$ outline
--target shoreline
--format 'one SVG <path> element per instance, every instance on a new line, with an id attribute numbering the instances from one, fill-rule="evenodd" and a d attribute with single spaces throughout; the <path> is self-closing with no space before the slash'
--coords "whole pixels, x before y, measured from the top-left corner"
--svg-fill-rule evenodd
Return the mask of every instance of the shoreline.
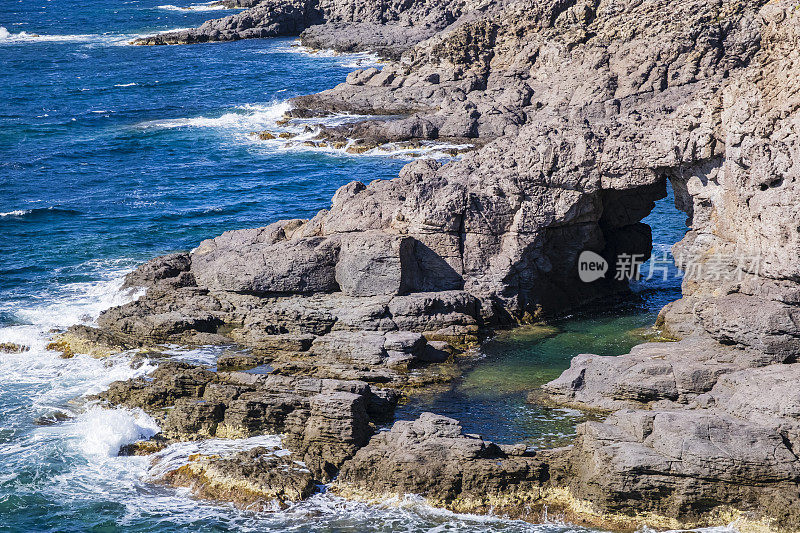
<path id="1" fill-rule="evenodd" d="M 332 90 L 293 99 L 300 117 L 345 112 L 403 117 L 341 125 L 331 136 L 400 142 L 453 138 L 476 139 L 477 149 L 447 164 L 421 159 L 407 164 L 396 179 L 345 185 L 336 192 L 330 208 L 307 220 L 283 220 L 262 228 L 226 232 L 191 251 L 152 259 L 127 276 L 126 286 L 148 289 L 139 300 L 103 312 L 96 328 L 74 326 L 53 342 L 67 353 L 93 351 L 99 354 L 165 344 L 238 344 L 251 350 L 229 358 L 233 369 L 211 372 L 197 365 L 165 363 L 149 378 L 116 383 L 97 397 L 111 405 L 141 408 L 159 421 L 165 441 L 280 433 L 307 468 L 303 473 L 260 452 L 205 460 L 196 470 L 182 470 L 180 484 L 219 482 L 216 498 L 251 501 L 254 494 L 302 500 L 313 483 L 333 480 L 344 493 L 422 493 L 431 501 L 455 509 L 519 508 L 521 514 L 559 501 L 565 514 L 601 527 L 713 525 L 747 516 L 754 530 L 789 531 L 799 523 L 800 435 L 793 384 L 800 371 L 798 235 L 788 226 L 793 216 L 770 216 L 776 207 L 794 210 L 796 161 L 756 147 L 800 145 L 788 129 L 799 108 L 783 105 L 798 96 L 775 75 L 796 75 L 800 64 L 784 56 L 798 40 L 791 2 L 728 1 L 717 7 L 685 0 L 675 24 L 658 17 L 674 9 L 654 0 L 637 13 L 619 13 L 604 3 L 537 7 L 533 13 L 497 2 L 474 18 L 460 16 L 429 34 L 388 23 L 379 34 L 393 46 L 410 35 L 423 36 L 382 69 L 358 70 Z M 493 329 L 534 322 L 626 288 L 629 280 L 606 277 L 584 284 L 575 271 L 580 251 L 590 250 L 612 265 L 624 256 L 651 254 L 651 229 L 640 222 L 671 185 L 690 228 L 674 254 L 707 267 L 684 278 L 683 297 L 663 308 L 656 325 L 678 342 L 640 344 L 621 357 L 577 356 L 568 370 L 541 390 L 548 402 L 610 413 L 604 420 L 582 423 L 573 446 L 541 451 L 493 443 L 463 432 L 457 420 L 426 413 L 377 433 L 376 428 L 392 419 L 402 391 L 453 379 L 460 371 L 453 361 Z M 285 6 L 269 0 L 255 7 L 267 25 L 233 33 L 207 33 L 221 23 L 203 24 L 198 35 L 226 40 L 269 36 L 296 22 Z M 376 27 L 366 21 L 328 22 L 314 32 L 337 40 L 346 31 Z M 709 34 L 687 49 L 672 49 L 689 27 Z M 645 54 L 651 71 L 638 73 L 637 49 L 663 47 Z M 658 70 L 695 73 L 662 80 L 648 78 Z M 720 42 L 708 17 L 725 27 Z M 695 53 L 705 54 L 701 69 L 693 62 Z M 420 16 L 416 7 L 398 18 Z M 631 28 L 622 38 L 613 28 Z"/>

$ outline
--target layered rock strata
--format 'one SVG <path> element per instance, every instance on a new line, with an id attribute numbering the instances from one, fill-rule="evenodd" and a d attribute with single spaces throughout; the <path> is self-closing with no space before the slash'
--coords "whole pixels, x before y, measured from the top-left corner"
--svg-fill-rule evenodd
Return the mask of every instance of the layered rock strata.
<path id="1" fill-rule="evenodd" d="M 657 326 L 680 342 L 643 345 L 618 358 L 579 355 L 567 372 L 531 399 L 612 412 L 608 420 L 584 424 L 573 447 L 530 458 L 460 434 L 452 421 L 404 423 L 369 440 L 370 432 L 315 470 L 321 474 L 341 467 L 342 481 L 355 488 L 421 491 L 447 502 L 481 493 L 561 488 L 607 512 L 646 511 L 700 524 L 720 520 L 719 510 L 732 507 L 774 520 L 773 527 L 797 529 L 800 487 L 797 394 L 793 387 L 800 344 L 800 141 L 800 32 L 797 4 L 789 0 L 569 1 L 559 2 L 522 1 L 463 12 L 453 8 L 426 37 L 383 68 L 356 71 L 334 89 L 294 100 L 293 117 L 342 112 L 392 115 L 321 132 L 325 135 L 386 140 L 464 138 L 482 140 L 482 148 L 446 165 L 424 159 L 407 165 L 395 180 L 348 184 L 337 192 L 330 207 L 309 220 L 281 221 L 265 228 L 229 232 L 187 253 L 158 258 L 131 275 L 128 284 L 148 287 L 145 297 L 102 315 L 99 330 L 73 328 L 61 341 L 67 347 L 88 339 L 111 349 L 168 343 L 242 343 L 275 369 L 269 380 L 334 378 L 400 386 L 430 382 L 452 353 L 475 341 L 489 328 L 529 321 L 626 288 L 626 279 L 613 279 L 619 258 L 650 255 L 650 230 L 640 222 L 670 185 L 691 229 L 673 251 L 686 272 L 681 299 L 663 309 Z M 268 13 L 259 23 L 245 10 L 229 32 L 218 29 L 220 40 L 298 28 L 297 20 L 335 21 L 310 3 L 266 2 L 253 8 Z M 372 24 L 376 9 L 389 21 L 433 8 L 414 1 L 397 14 L 394 4 L 349 11 L 344 24 Z M 612 265 L 608 275 L 591 284 L 579 281 L 577 259 L 586 250 L 598 253 Z M 435 450 L 437 481 L 422 472 L 395 480 L 365 472 L 401 472 L 414 456 Z M 188 433 L 200 436 L 219 414 L 211 410 Z M 506 459 L 510 470 L 491 470 Z M 297 394 L 287 385 L 280 394 Z"/>
<path id="2" fill-rule="evenodd" d="M 249 510 L 270 511 L 281 509 L 289 504 L 307 498 L 316 490 L 313 474 L 302 464 L 292 459 L 292 455 L 281 454 L 279 450 L 263 447 L 256 447 L 249 450 L 238 452 L 225 457 L 213 456 L 192 456 L 187 464 L 169 472 L 160 480 L 173 486 L 190 488 L 197 497 L 221 501 L 230 501 Z"/>
<path id="3" fill-rule="evenodd" d="M 327 481 L 337 470 L 341 463 L 367 442 L 377 425 L 390 420 L 400 395 L 391 390 L 373 389 L 365 382 L 307 378 L 297 378 L 241 372 L 212 372 L 204 367 L 185 363 L 165 363 L 150 376 L 113 384 L 97 398 L 111 405 L 142 409 L 157 419 L 162 427 L 159 436 L 163 445 L 173 441 L 209 438 L 242 438 L 266 434 L 282 434 L 284 446 L 294 452 L 293 460 L 303 461 L 314 480 Z M 202 463 L 190 468 L 209 470 L 213 466 Z"/>

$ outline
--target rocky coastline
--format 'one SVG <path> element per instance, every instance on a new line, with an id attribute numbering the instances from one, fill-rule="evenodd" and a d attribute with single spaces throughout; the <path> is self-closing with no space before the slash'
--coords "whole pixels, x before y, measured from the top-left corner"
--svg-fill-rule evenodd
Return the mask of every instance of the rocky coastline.
<path id="1" fill-rule="evenodd" d="M 154 259 L 127 276 L 126 287 L 147 289 L 137 301 L 103 312 L 96 328 L 76 326 L 54 338 L 54 348 L 101 355 L 134 349 L 151 358 L 166 344 L 236 346 L 215 368 L 166 361 L 149 377 L 114 384 L 96 399 L 108 405 L 141 408 L 160 421 L 162 432 L 153 441 L 133 445 L 125 453 L 149 453 L 174 441 L 279 434 L 290 456 L 261 447 L 229 457 L 198 457 L 164 481 L 194 488 L 198 495 L 266 509 L 309 496 L 318 481 L 347 497 L 369 499 L 381 495 L 421 494 L 434 506 L 537 520 L 548 515 L 615 530 L 739 524 L 743 530 L 796 531 L 800 526 L 800 361 L 800 14 L 796 0 L 451 1 L 267 0 L 243 4 L 245 11 L 180 32 L 144 38 L 137 44 L 183 44 L 300 34 L 303 44 L 344 51 L 375 50 L 388 60 L 383 67 L 355 71 L 334 89 L 294 99 L 286 120 L 346 112 L 371 118 L 330 129 L 320 125 L 320 139 L 358 139 L 366 143 L 455 139 L 473 142 L 477 149 L 445 164 L 424 158 L 407 164 L 396 179 L 347 184 L 313 219 L 280 221 L 263 228 L 229 231 L 188 251 Z M 532 323 L 628 289 L 628 280 L 609 274 L 589 284 L 579 280 L 577 262 L 582 251 L 593 251 L 613 266 L 623 257 L 651 255 L 651 229 L 641 222 L 671 185 L 689 230 L 672 252 L 685 271 L 681 298 L 662 309 L 656 327 L 674 342 L 646 343 L 619 357 L 579 355 L 559 378 L 530 394 L 530 402 L 602 412 L 603 420 L 581 423 L 573 445 L 547 451 L 500 445 L 463 433 L 458 421 L 428 412 L 415 421 L 391 421 L 402 395 L 457 378 L 460 359 L 496 329 Z"/>

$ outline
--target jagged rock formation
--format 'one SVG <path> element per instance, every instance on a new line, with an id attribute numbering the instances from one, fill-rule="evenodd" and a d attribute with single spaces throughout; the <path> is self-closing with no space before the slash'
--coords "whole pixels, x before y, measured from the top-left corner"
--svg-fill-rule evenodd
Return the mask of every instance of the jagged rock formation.
<path id="1" fill-rule="evenodd" d="M 208 438 L 243 438 L 264 434 L 283 434 L 283 444 L 296 454 L 295 459 L 304 461 L 315 480 L 327 481 L 343 462 L 368 441 L 376 425 L 390 420 L 399 397 L 393 390 L 373 389 L 364 382 L 263 375 L 244 372 L 212 372 L 203 367 L 184 363 L 167 363 L 162 365 L 149 377 L 114 383 L 97 397 L 110 405 L 142 409 L 161 421 L 160 441 Z M 211 465 L 203 463 L 191 468 L 212 469 Z"/>
<path id="2" fill-rule="evenodd" d="M 375 2 L 368 0 L 256 0 L 234 1 L 229 7 L 249 7 L 245 11 L 219 19 L 209 21 L 197 28 L 159 34 L 135 40 L 133 44 L 150 45 L 185 44 L 271 37 L 302 34 L 303 45 L 319 48 L 331 48 L 344 52 L 371 51 L 395 59 L 412 46 L 430 37 L 462 17 L 490 10 L 500 4 L 495 0 L 458 0 L 452 1 L 424 0 L 391 0 L 387 2 Z"/>
<path id="3" fill-rule="evenodd" d="M 587 423 L 575 447 L 577 494 L 612 508 L 641 507 L 644 501 L 666 513 L 682 516 L 701 513 L 716 504 L 733 501 L 741 508 L 762 510 L 789 528 L 797 527 L 799 483 L 797 392 L 793 388 L 800 345 L 799 269 L 800 231 L 797 201 L 800 185 L 800 144 L 798 140 L 800 89 L 795 81 L 800 70 L 796 49 L 799 35 L 796 5 L 791 2 L 769 2 L 752 18 L 758 25 L 758 50 L 747 67 L 727 81 L 709 103 L 718 110 L 711 124 L 721 153 L 665 170 L 677 191 L 677 202 L 690 216 L 691 230 L 673 251 L 686 266 L 682 299 L 664 308 L 658 323 L 670 335 L 684 339 L 673 344 L 639 346 L 628 355 L 615 358 L 579 356 L 566 373 L 544 388 L 553 401 L 618 411 L 603 424 Z"/>
<path id="4" fill-rule="evenodd" d="M 424 38 L 382 69 L 357 70 L 335 89 L 296 99 L 290 117 L 342 112 L 393 115 L 322 131 L 325 138 L 352 137 L 375 140 L 478 139 L 480 149 L 446 165 L 424 159 L 407 165 L 395 180 L 348 184 L 337 192 L 330 207 L 310 220 L 281 221 L 262 229 L 230 232 L 203 243 L 192 252 L 156 259 L 129 277 L 129 284 L 148 287 L 145 297 L 102 315 L 100 332 L 77 328 L 61 340 L 66 346 L 89 338 L 109 346 L 138 346 L 169 342 L 239 342 L 281 373 L 402 385 L 424 383 L 452 352 L 477 339 L 487 328 L 530 320 L 624 288 L 626 282 L 609 276 L 587 285 L 578 279 L 576 264 L 580 251 L 597 251 L 613 265 L 622 254 L 650 254 L 650 229 L 640 223 L 670 182 L 691 229 L 674 251 L 686 269 L 682 299 L 664 308 L 657 324 L 678 343 L 643 345 L 618 358 L 579 356 L 566 373 L 543 390 L 549 402 L 617 412 L 606 421 L 586 423 L 572 449 L 553 454 L 547 481 L 610 511 L 647 510 L 701 523 L 723 505 L 768 515 L 786 528 L 797 528 L 800 475 L 797 393 L 792 389 L 800 346 L 800 55 L 800 17 L 794 0 L 558 1 L 527 0 L 505 4 L 427 3 L 380 4 L 269 2 L 182 36 L 154 37 L 159 42 L 194 42 L 291 33 L 323 21 L 329 23 L 306 34 L 321 44 L 358 37 L 380 23 L 372 44 L 402 36 L 402 48 Z M 404 424 L 375 438 L 348 463 L 332 461 L 349 483 L 447 492 L 421 474 L 401 482 L 364 477 L 372 464 L 396 472 L 402 462 L 391 450 L 416 429 Z M 480 472 L 483 454 L 452 456 L 437 452 L 444 473 L 454 463 Z M 464 436 L 426 433 L 422 436 L 470 440 Z M 494 459 L 509 455 L 484 444 Z M 408 30 L 388 30 L 405 21 Z M 523 486 L 532 479 L 512 475 Z"/>

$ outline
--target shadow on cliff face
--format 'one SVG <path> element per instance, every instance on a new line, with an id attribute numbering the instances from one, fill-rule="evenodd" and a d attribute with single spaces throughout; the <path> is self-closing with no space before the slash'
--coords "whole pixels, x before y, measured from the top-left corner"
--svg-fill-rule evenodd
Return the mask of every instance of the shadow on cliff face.
<path id="1" fill-rule="evenodd" d="M 615 356 L 624 354 L 653 334 L 651 328 L 663 306 L 681 297 L 681 271 L 673 264 L 670 248 L 686 234 L 685 214 L 676 208 L 674 190 L 661 183 L 662 197 L 635 212 L 629 211 L 626 216 L 630 218 L 640 217 L 641 222 L 622 226 L 622 232 L 637 232 L 647 236 L 648 260 L 640 266 L 640 279 L 629 282 L 630 290 L 593 301 L 571 314 L 548 322 L 505 331 L 483 344 L 478 356 L 460 379 L 437 392 L 417 395 L 397 409 L 397 419 L 413 420 L 426 410 L 460 420 L 465 432 L 481 434 L 485 438 L 504 444 L 524 442 L 535 449 L 570 444 L 576 426 L 590 416 L 575 410 L 554 408 L 528 403 L 527 393 L 558 377 L 570 364 L 571 359 L 581 353 Z M 609 217 L 615 212 L 607 210 Z"/>

